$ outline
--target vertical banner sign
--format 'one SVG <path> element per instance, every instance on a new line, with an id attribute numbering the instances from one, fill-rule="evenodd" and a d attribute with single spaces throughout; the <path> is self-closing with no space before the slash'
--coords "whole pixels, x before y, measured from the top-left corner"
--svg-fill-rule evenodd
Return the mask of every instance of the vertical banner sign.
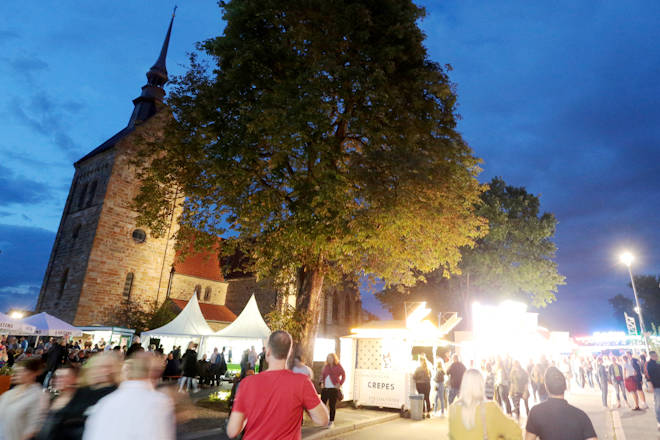
<path id="1" fill-rule="evenodd" d="M 628 332 L 629 335 L 637 335 L 637 328 L 635 318 L 631 316 L 629 316 L 624 311 L 624 315 Z"/>

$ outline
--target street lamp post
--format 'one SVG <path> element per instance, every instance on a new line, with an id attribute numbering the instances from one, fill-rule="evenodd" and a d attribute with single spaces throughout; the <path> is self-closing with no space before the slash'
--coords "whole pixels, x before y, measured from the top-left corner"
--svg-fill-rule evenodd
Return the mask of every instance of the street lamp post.
<path id="1" fill-rule="evenodd" d="M 620 260 L 623 264 L 627 266 L 635 299 L 635 303 L 636 305 L 635 310 L 639 318 L 640 325 L 640 329 L 642 333 L 643 338 L 647 353 L 647 356 L 650 351 L 648 339 L 644 323 L 642 312 L 639 301 L 635 283 L 631 268 L 634 258 L 632 254 L 627 251 L 620 256 Z"/>

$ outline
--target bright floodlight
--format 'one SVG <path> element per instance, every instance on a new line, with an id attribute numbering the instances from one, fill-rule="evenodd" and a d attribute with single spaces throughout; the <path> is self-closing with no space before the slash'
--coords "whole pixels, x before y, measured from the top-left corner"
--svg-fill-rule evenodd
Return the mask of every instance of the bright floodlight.
<path id="1" fill-rule="evenodd" d="M 629 252 L 624 252 L 624 253 L 620 255 L 620 259 L 621 263 L 625 264 L 626 266 L 630 266 L 632 263 L 634 259 L 634 256 Z"/>
<path id="2" fill-rule="evenodd" d="M 23 313 L 19 311 L 14 311 L 10 313 L 10 317 L 14 319 L 21 319 L 24 317 L 24 313 Z"/>

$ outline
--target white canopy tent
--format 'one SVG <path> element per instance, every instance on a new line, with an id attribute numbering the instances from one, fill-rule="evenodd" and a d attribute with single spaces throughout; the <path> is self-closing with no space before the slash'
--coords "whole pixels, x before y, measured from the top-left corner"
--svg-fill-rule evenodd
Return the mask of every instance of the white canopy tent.
<path id="1" fill-rule="evenodd" d="M 82 334 L 81 330 L 66 322 L 47 313 L 44 312 L 21 319 L 21 323 L 36 327 L 35 334 L 39 336 L 69 337 L 70 336 L 81 336 Z"/>
<path id="2" fill-rule="evenodd" d="M 214 333 L 208 325 L 202 314 L 196 295 L 193 295 L 184 308 L 172 321 L 161 327 L 144 332 L 140 335 L 143 347 L 147 348 L 149 344 L 149 338 L 155 338 L 160 339 L 160 343 L 163 347 L 165 354 L 172 350 L 174 346 L 181 346 L 183 353 L 187 348 L 188 343 L 192 341 L 202 344 L 203 338 Z"/>
<path id="3" fill-rule="evenodd" d="M 21 335 L 31 335 L 35 334 L 36 328 L 32 325 L 27 324 L 13 318 L 7 315 L 0 312 L 0 334 Z"/>
<path id="4" fill-rule="evenodd" d="M 215 347 L 220 350 L 224 347 L 232 350 L 232 363 L 240 363 L 241 353 L 253 345 L 258 353 L 266 343 L 271 331 L 264 320 L 259 310 L 254 293 L 243 310 L 236 319 L 236 320 L 226 327 L 211 335 L 204 338 L 203 352 L 210 355 Z"/>

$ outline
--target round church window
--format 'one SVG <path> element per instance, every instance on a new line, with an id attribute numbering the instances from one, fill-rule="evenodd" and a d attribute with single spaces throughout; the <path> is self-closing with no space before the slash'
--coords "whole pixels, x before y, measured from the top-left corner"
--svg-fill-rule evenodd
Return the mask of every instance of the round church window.
<path id="1" fill-rule="evenodd" d="M 140 229 L 135 229 L 132 234 L 132 236 L 133 240 L 137 243 L 144 243 L 146 240 L 146 234 L 144 230 Z"/>

